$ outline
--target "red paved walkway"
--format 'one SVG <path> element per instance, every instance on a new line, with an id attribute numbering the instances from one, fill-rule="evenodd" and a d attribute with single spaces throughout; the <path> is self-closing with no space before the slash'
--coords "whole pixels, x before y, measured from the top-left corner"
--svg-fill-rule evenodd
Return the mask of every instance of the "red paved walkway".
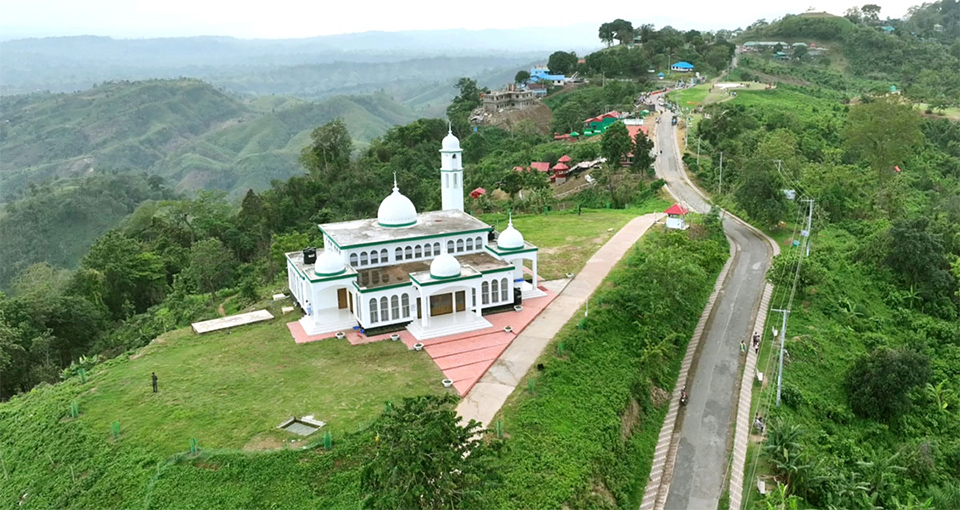
<path id="1" fill-rule="evenodd" d="M 547 296 L 523 301 L 523 309 L 519 312 L 512 311 L 483 316 L 494 327 L 485 329 L 430 339 L 422 341 L 425 350 L 443 372 L 445 377 L 454 381 L 454 386 L 461 396 L 465 396 L 515 338 L 558 294 L 540 286 Z M 287 324 L 296 343 L 304 343 L 331 338 L 330 334 L 311 336 L 306 334 L 299 322 L 295 321 Z M 390 339 L 390 334 L 371 336 L 362 335 L 356 330 L 345 331 L 346 338 L 352 345 L 356 345 Z M 403 330 L 398 333 L 402 342 L 410 349 L 418 342 L 409 331 Z M 509 325 L 514 330 L 510 333 L 503 332 L 503 328 Z"/>

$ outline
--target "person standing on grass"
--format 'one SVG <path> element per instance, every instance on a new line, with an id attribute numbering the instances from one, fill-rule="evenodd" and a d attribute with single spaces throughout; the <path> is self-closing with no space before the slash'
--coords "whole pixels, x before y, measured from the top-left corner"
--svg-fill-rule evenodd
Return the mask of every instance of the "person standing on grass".
<path id="1" fill-rule="evenodd" d="M 156 372 L 152 372 L 152 377 L 151 375 L 153 393 L 158 393 L 158 378 L 155 373 Z"/>

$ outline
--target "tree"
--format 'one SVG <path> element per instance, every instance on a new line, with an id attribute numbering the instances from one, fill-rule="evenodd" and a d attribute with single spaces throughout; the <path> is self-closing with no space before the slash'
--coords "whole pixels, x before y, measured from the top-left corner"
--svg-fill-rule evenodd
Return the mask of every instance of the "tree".
<path id="1" fill-rule="evenodd" d="M 931 376 L 930 360 L 924 355 L 914 351 L 905 349 L 894 350 L 886 348 L 881 348 L 858 359 L 849 373 L 846 381 L 851 407 L 858 416 L 889 422 L 893 421 L 908 410 L 911 404 L 909 393 L 914 387 L 926 385 Z"/>
<path id="2" fill-rule="evenodd" d="M 616 122 L 609 126 L 602 136 L 601 145 L 601 153 L 607 160 L 607 164 L 614 168 L 618 166 L 631 150 L 633 143 L 625 126 L 622 122 Z"/>
<path id="3" fill-rule="evenodd" d="M 515 74 L 514 82 L 518 84 L 523 83 L 530 79 L 531 76 L 529 72 L 525 70 L 520 70 Z"/>
<path id="4" fill-rule="evenodd" d="M 609 47 L 613 43 L 615 32 L 613 27 L 611 23 L 604 23 L 599 26 L 598 35 L 599 39 L 603 42 Z"/>
<path id="5" fill-rule="evenodd" d="M 476 80 L 466 77 L 461 77 L 455 85 L 459 92 L 448 107 L 446 111 L 448 119 L 456 125 L 465 126 L 471 113 L 477 108 L 482 105 L 482 94 L 489 91 L 485 88 L 478 87 Z"/>
<path id="6" fill-rule="evenodd" d="M 582 125 L 586 115 L 584 105 L 579 101 L 575 100 L 571 100 L 565 102 L 554 110 L 553 115 L 552 128 L 554 132 L 561 133 L 568 133 L 577 130 Z"/>
<path id="7" fill-rule="evenodd" d="M 641 132 L 635 137 L 634 144 L 632 149 L 633 155 L 632 163 L 634 168 L 642 170 L 648 170 L 653 164 L 655 159 L 652 153 L 654 148 L 654 144 L 652 140 Z"/>
<path id="8" fill-rule="evenodd" d="M 631 22 L 617 18 L 613 23 L 614 32 L 615 32 L 614 38 L 618 40 L 621 45 L 626 44 L 633 41 L 634 34 L 634 30 Z"/>
<path id="9" fill-rule="evenodd" d="M 879 14 L 881 10 L 881 6 L 874 4 L 865 4 L 861 9 L 862 14 L 864 22 L 871 24 L 875 24 L 879 23 Z"/>
<path id="10" fill-rule="evenodd" d="M 154 253 L 141 251 L 138 241 L 126 237 L 118 231 L 114 230 L 107 233 L 97 240 L 82 261 L 83 267 L 98 271 L 104 275 L 105 292 L 103 302 L 115 318 L 122 318 L 127 314 L 126 306 L 133 306 L 131 312 L 144 312 L 151 306 L 161 301 L 167 287 L 165 270 L 162 259 Z"/>
<path id="11" fill-rule="evenodd" d="M 12 373 L 8 373 L 8 369 L 12 372 L 15 367 L 23 367 L 27 364 L 23 359 L 26 352 L 22 344 L 20 331 L 9 323 L 6 319 L 2 309 L 0 309 L 0 400 L 12 394 L 22 381 L 17 377 L 12 377 Z M 0 293 L 0 300 L 4 299 Z"/>
<path id="12" fill-rule="evenodd" d="M 884 194 L 884 184 L 893 172 L 894 167 L 902 164 L 925 139 L 920 127 L 921 117 L 910 105 L 888 98 L 882 99 L 858 105 L 851 108 L 846 124 L 841 133 L 845 149 L 854 155 L 866 160 L 877 175 L 877 202 L 882 208 L 885 204 Z"/>
<path id="13" fill-rule="evenodd" d="M 309 173 L 325 178 L 333 177 L 348 166 L 353 147 L 351 138 L 343 119 L 339 117 L 311 131 L 311 144 L 304 148 L 301 154 L 300 161 L 302 165 Z"/>
<path id="14" fill-rule="evenodd" d="M 186 277 L 193 281 L 201 292 L 211 293 L 211 300 L 216 299 L 216 290 L 230 284 L 236 262 L 234 258 L 219 239 L 210 238 L 197 242 L 191 247 L 189 257 L 189 265 L 186 271 Z"/>
<path id="15" fill-rule="evenodd" d="M 955 282 L 943 243 L 942 236 L 930 231 L 928 218 L 922 216 L 911 219 L 899 219 L 893 223 L 884 239 L 888 251 L 884 262 L 906 285 L 917 289 L 925 301 L 932 302 L 940 298 L 949 298 Z"/>
<path id="16" fill-rule="evenodd" d="M 376 456 L 363 468 L 360 482 L 366 508 L 381 509 L 415 509 L 484 508 L 482 487 L 496 480 L 496 471 L 491 463 L 501 444 L 497 441 L 486 441 L 480 437 L 481 425 L 474 420 L 462 427 L 453 406 L 455 400 L 450 394 L 439 396 L 423 396 L 404 399 L 402 406 L 389 406 L 374 426 L 377 433 Z"/>
<path id="17" fill-rule="evenodd" d="M 784 49 L 782 45 L 779 42 L 771 49 L 775 52 L 780 52 Z"/>
<path id="18" fill-rule="evenodd" d="M 547 65 L 548 69 L 551 74 L 557 74 L 566 75 L 574 69 L 578 61 L 577 55 L 573 52 L 556 51 L 549 56 Z"/>
<path id="19" fill-rule="evenodd" d="M 806 57 L 807 53 L 807 47 L 802 45 L 794 48 L 793 53 L 793 57 L 800 61 L 801 61 Z"/>
<path id="20" fill-rule="evenodd" d="M 739 178 L 739 183 L 734 192 L 737 203 L 754 219 L 767 225 L 774 225 L 783 218 L 787 210 L 787 202 L 783 192 L 782 178 L 772 169 L 768 168 L 770 164 L 764 159 L 754 158 L 748 164 Z"/>

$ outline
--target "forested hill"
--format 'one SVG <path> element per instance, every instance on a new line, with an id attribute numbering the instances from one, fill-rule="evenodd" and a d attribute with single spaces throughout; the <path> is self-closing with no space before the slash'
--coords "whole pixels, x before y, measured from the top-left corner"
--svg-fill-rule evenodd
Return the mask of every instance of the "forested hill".
<path id="1" fill-rule="evenodd" d="M 297 160 L 300 151 L 308 142 L 310 129 L 341 116 L 352 134 L 361 144 L 386 132 L 393 125 L 406 123 L 417 117 L 413 111 L 383 94 L 368 96 L 338 96 L 319 102 L 273 96 L 244 101 L 195 79 L 108 83 L 87 91 L 71 94 L 39 94 L 5 97 L 0 130 L 0 148 L 5 162 L 0 176 L 0 203 L 16 197 L 30 183 L 53 177 L 69 177 L 110 172 L 146 172 L 168 178 L 180 189 L 217 189 L 242 195 L 248 188 L 265 189 L 272 179 L 285 179 L 300 172 Z"/>
<path id="2" fill-rule="evenodd" d="M 787 77 L 795 84 L 814 85 L 853 95 L 888 92 L 892 85 L 916 101 L 943 108 L 956 105 L 960 99 L 960 81 L 956 78 L 960 65 L 960 5 L 957 1 L 946 0 L 912 8 L 908 18 L 880 20 L 880 7 L 867 5 L 864 10 L 853 8 L 842 17 L 822 13 L 790 15 L 769 24 L 761 20 L 750 26 L 740 37 L 740 42 L 760 40 L 811 43 L 828 49 L 823 55 L 811 59 L 806 48 L 799 54 L 790 56 L 791 70 L 779 65 L 768 58 L 763 59 L 765 63 L 752 65 L 766 73 L 756 77 L 763 81 L 777 81 L 778 76 Z M 817 64 L 817 69 L 796 69 L 804 60 Z"/>

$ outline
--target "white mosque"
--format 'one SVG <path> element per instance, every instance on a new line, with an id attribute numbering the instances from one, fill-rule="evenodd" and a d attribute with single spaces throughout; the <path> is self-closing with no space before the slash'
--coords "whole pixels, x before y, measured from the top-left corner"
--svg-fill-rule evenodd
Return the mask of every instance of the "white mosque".
<path id="1" fill-rule="evenodd" d="M 318 254 L 311 248 L 286 254 L 289 290 L 306 313 L 299 322 L 307 335 L 317 335 L 358 328 L 365 330 L 387 326 L 405 327 L 419 340 L 493 327 L 482 315 L 484 310 L 515 304 L 515 290 L 522 300 L 546 295 L 537 287 L 537 247 L 527 242 L 511 222 L 499 235 L 493 235 L 492 227 L 464 212 L 462 152 L 458 139 L 451 132 L 442 140 L 440 173 L 443 210 L 418 213 L 412 202 L 400 192 L 395 179 L 393 192 L 380 203 L 377 218 L 318 225 L 323 234 L 324 250 Z M 524 261 L 530 261 L 532 282 L 523 279 Z"/>

